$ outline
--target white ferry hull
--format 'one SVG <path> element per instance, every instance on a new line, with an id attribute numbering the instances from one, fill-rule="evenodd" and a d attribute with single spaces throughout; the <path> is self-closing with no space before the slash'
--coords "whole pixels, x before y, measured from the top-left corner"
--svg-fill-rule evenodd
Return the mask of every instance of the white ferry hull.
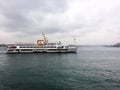
<path id="1" fill-rule="evenodd" d="M 76 51 L 32 51 L 34 52 L 26 51 L 28 52 L 24 51 L 20 52 L 16 51 L 15 52 L 11 51 L 7 51 L 7 54 L 11 54 L 24 53 L 76 53 Z"/>
<path id="2" fill-rule="evenodd" d="M 53 49 L 55 50 L 51 49 L 46 49 L 42 50 L 44 49 L 40 50 L 31 49 L 27 51 L 24 51 L 20 49 L 16 49 L 16 51 L 14 50 L 15 51 L 10 50 L 10 52 L 8 49 L 7 53 L 9 54 L 20 53 L 76 53 L 77 51 L 77 49 Z M 30 50 L 31 50 L 31 51 L 30 52 Z"/>
<path id="3" fill-rule="evenodd" d="M 14 54 L 18 53 L 18 51 L 7 51 L 7 54 Z"/>

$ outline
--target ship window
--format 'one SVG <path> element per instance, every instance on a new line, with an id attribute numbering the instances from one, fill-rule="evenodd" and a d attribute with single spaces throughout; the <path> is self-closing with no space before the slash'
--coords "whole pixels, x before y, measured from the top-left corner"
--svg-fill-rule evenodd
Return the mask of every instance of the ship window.
<path id="1" fill-rule="evenodd" d="M 12 50 L 7 50 L 10 51 L 14 51 Z"/>
<path id="2" fill-rule="evenodd" d="M 56 48 L 56 46 L 53 47 Z"/>
<path id="3" fill-rule="evenodd" d="M 21 49 L 21 51 L 32 51 L 32 49 Z"/>
<path id="4" fill-rule="evenodd" d="M 18 51 L 19 51 L 19 49 L 15 50 Z"/>
<path id="5" fill-rule="evenodd" d="M 47 49 L 50 51 L 57 51 L 57 49 Z"/>
<path id="6" fill-rule="evenodd" d="M 37 49 L 37 51 L 41 51 L 45 49 Z"/>

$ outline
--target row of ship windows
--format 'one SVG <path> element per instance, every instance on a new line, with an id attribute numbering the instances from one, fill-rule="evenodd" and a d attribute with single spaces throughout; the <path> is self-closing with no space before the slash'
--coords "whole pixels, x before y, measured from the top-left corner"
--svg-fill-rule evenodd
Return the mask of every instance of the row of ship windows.
<path id="1" fill-rule="evenodd" d="M 56 49 L 48 49 L 48 51 L 60 51 L 62 50 Z M 23 49 L 20 51 L 32 51 L 32 49 Z M 44 49 L 36 49 L 38 50 L 34 50 L 37 51 L 44 51 Z M 65 52 L 67 49 L 64 49 Z"/>
<path id="2" fill-rule="evenodd" d="M 32 51 L 32 49 L 23 49 L 20 51 Z"/>
<path id="3" fill-rule="evenodd" d="M 56 48 L 56 46 L 51 47 L 47 46 L 48 47 L 45 46 L 43 47 L 19 47 L 22 48 Z"/>
<path id="4" fill-rule="evenodd" d="M 48 51 L 59 51 L 61 49 L 48 49 Z M 21 49 L 20 51 L 32 51 L 32 49 Z M 43 49 L 36 49 L 36 51 L 41 51 L 45 49 Z M 7 50 L 10 51 L 14 51 L 16 50 Z M 16 51 L 19 51 L 18 48 Z M 68 49 L 64 49 L 62 50 L 66 50 Z"/>

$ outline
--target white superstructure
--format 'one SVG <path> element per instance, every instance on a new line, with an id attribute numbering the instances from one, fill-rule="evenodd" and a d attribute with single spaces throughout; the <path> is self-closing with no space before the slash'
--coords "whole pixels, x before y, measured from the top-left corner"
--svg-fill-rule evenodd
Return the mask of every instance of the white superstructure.
<path id="1" fill-rule="evenodd" d="M 7 51 L 7 53 L 76 53 L 77 52 L 77 48 L 76 45 L 68 45 L 66 46 L 62 45 L 60 41 L 57 43 L 49 43 L 47 37 L 46 39 L 45 34 L 43 34 L 43 40 L 37 40 L 37 44 L 29 45 L 31 44 L 20 44 L 12 45 L 8 46 Z"/>

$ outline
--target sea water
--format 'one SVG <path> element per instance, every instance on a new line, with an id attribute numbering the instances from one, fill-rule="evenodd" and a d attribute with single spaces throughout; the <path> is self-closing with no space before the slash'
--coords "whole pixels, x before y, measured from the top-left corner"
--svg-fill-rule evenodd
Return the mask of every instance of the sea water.
<path id="1" fill-rule="evenodd" d="M 104 47 L 79 47 L 77 53 L 49 53 L 29 54 L 6 54 L 5 52 L 5 48 L 0 47 L 0 90 L 120 90 L 120 48 Z"/>

